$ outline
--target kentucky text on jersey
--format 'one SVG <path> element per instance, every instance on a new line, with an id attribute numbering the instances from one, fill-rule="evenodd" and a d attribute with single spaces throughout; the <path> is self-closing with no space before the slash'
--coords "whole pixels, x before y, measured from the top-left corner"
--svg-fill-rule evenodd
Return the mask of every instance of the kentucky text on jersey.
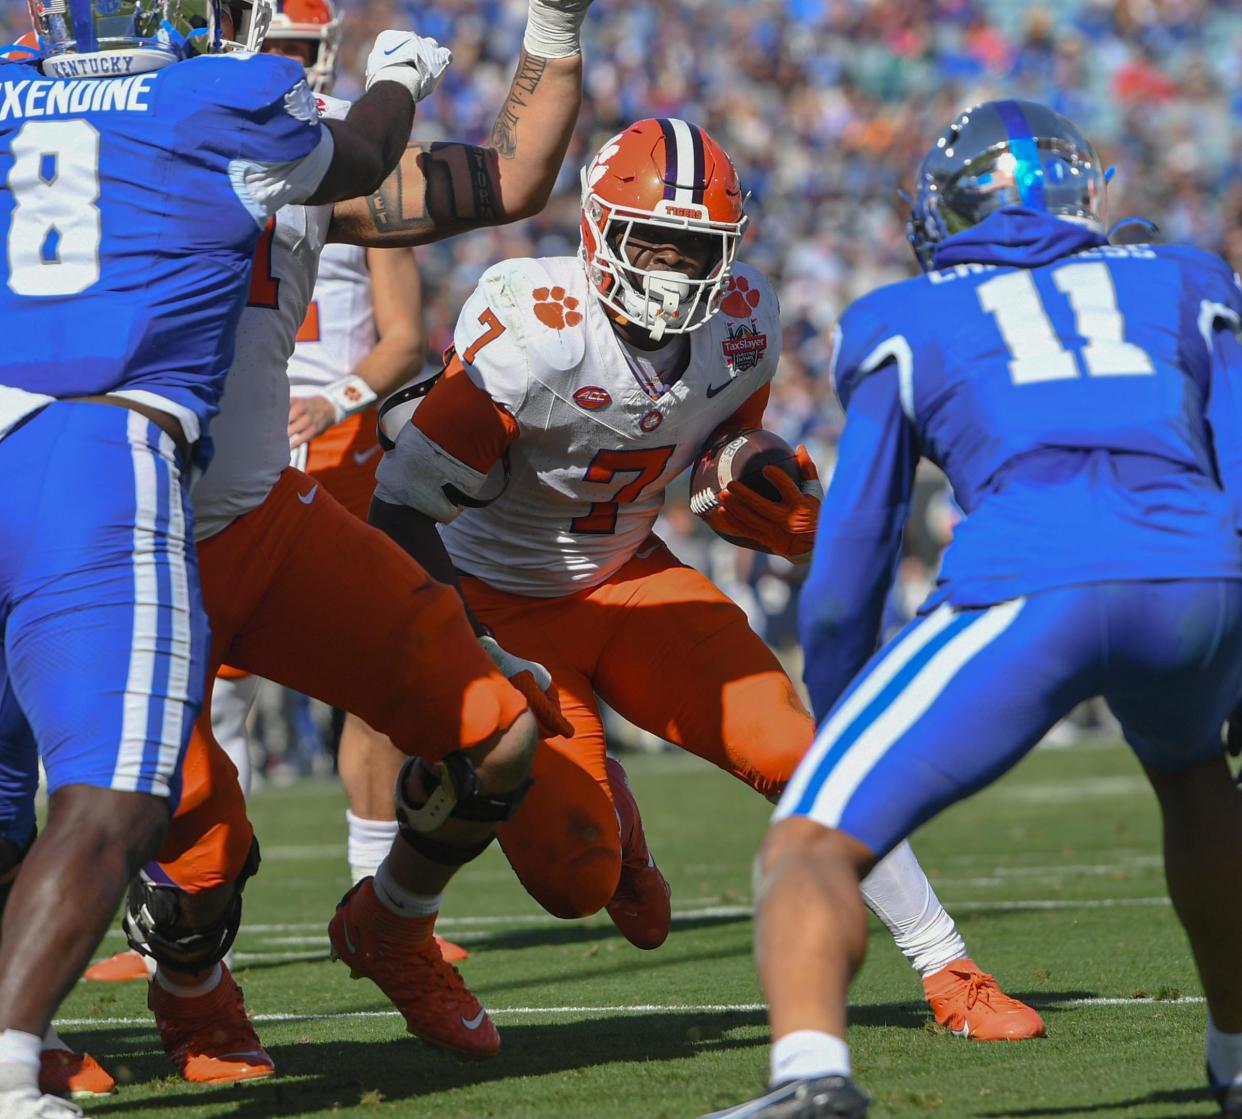
<path id="1" fill-rule="evenodd" d="M 155 73 L 116 79 L 75 79 L 67 81 L 44 79 L 0 83 L 0 121 L 89 112 L 145 112 L 150 110 L 149 96 L 156 77 Z"/>

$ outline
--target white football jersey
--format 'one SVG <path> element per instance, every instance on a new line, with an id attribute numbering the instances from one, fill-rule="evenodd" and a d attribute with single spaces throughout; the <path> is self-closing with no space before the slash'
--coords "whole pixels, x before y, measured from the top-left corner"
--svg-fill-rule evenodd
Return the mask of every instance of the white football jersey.
<path id="1" fill-rule="evenodd" d="M 668 484 L 691 463 L 711 433 L 770 381 L 777 367 L 781 341 L 778 301 L 767 279 L 753 267 L 737 264 L 722 311 L 688 337 L 690 350 L 685 371 L 670 388 L 640 378 L 576 257 L 509 260 L 489 269 L 459 315 L 454 346 L 471 381 L 516 420 L 517 434 L 509 446 L 510 478 L 503 494 L 487 506 L 465 508 L 440 530 L 455 566 L 500 589 L 543 598 L 570 594 L 608 579 L 639 550 L 651 533 Z M 472 472 L 448 462 L 455 436 L 447 430 L 415 432 L 440 451 L 442 483 L 468 495 L 485 464 L 476 461 Z M 410 427 L 420 428 L 420 409 Z"/>
<path id="2" fill-rule="evenodd" d="M 298 334 L 296 348 L 287 368 L 292 396 L 312 395 L 355 371 L 358 364 L 375 346 L 378 340 L 373 311 L 371 280 L 365 247 L 331 243 L 322 252 L 314 295 Z"/>
<path id="3" fill-rule="evenodd" d="M 320 254 L 324 248 L 332 216 L 332 205 L 284 207 L 270 220 L 257 246 L 248 301 L 237 326 L 234 357 L 211 433 L 216 452 L 208 469 L 192 488 L 196 539 L 207 539 L 262 503 L 289 462 L 288 422 L 290 395 L 287 367 L 314 291 Z M 349 102 L 320 98 L 321 116 L 339 119 L 348 111 Z"/>

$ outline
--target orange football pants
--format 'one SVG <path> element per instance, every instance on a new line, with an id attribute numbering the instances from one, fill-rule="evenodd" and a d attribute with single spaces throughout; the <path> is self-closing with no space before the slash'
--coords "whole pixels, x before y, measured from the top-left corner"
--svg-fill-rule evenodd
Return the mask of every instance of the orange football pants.
<path id="1" fill-rule="evenodd" d="M 321 483 L 334 498 L 363 521 L 367 520 L 376 482 L 375 477 L 382 450 L 377 437 L 378 408 L 370 407 L 343 420 L 312 440 L 307 445 L 306 464 L 303 469 Z"/>
<path id="2" fill-rule="evenodd" d="M 308 475 L 288 467 L 263 504 L 197 546 L 203 596 L 212 631 L 210 680 L 224 661 L 350 711 L 390 737 L 401 751 L 433 760 L 479 744 L 508 728 L 527 707 L 521 696 L 497 670 L 476 639 L 454 590 L 434 580 L 394 542 L 350 513 Z M 190 893 L 232 881 L 243 867 L 252 837 L 234 767 L 210 734 L 210 702 L 205 702 L 184 762 L 182 799 L 158 858 L 163 874 Z"/>
<path id="3" fill-rule="evenodd" d="M 526 889 L 550 913 L 565 918 L 584 916 L 600 910 L 614 894 L 621 868 L 620 836 L 605 767 L 606 743 L 596 695 L 633 722 L 722 768 L 769 798 L 780 792 L 813 739 L 813 722 L 774 655 L 750 627 L 742 610 L 700 573 L 680 563 L 664 545 L 652 537 L 653 550 L 631 560 L 603 584 L 573 595 L 550 599 L 512 595 L 466 575 L 461 580 L 466 599 L 478 617 L 492 627 L 504 649 L 546 665 L 558 688 L 562 710 L 575 729 L 574 737 L 540 741 L 533 768 L 534 783 L 517 815 L 498 829 L 502 847 Z"/>

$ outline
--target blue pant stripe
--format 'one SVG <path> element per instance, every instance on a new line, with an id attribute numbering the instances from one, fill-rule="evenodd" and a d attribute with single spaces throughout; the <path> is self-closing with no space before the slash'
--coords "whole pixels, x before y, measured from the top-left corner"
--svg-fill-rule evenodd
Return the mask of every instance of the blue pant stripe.
<path id="1" fill-rule="evenodd" d="M 818 762 L 799 799 L 791 813 L 797 815 L 809 814 L 825 781 L 841 757 L 868 727 L 888 708 L 933 657 L 955 637 L 977 621 L 983 615 L 972 613 L 958 616 L 920 650 L 911 659 L 861 712 L 841 730 L 836 740 Z"/>
<path id="2" fill-rule="evenodd" d="M 154 530 L 150 543 L 152 553 L 158 604 L 155 613 L 156 656 L 152 674 L 142 772 L 135 791 L 150 792 L 157 769 L 162 741 L 166 699 L 168 692 L 170 660 L 169 653 L 172 640 L 172 581 L 169 550 L 170 508 L 170 479 L 163 460 L 155 460 L 155 503 Z M 148 422 L 146 434 L 151 445 L 156 445 L 162 432 L 155 424 Z"/>

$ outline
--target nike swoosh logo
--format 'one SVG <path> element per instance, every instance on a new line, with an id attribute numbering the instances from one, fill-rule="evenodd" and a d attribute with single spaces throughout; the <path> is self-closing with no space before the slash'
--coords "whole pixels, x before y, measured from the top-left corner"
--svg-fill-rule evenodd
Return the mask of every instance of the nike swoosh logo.
<path id="1" fill-rule="evenodd" d="M 461 1023 L 467 1030 L 474 1031 L 479 1029 L 486 1017 L 486 1011 L 481 1008 L 476 1015 L 469 1019 L 459 1015 Z"/>
<path id="2" fill-rule="evenodd" d="M 221 1059 L 235 1059 L 242 1058 L 267 1059 L 267 1054 L 260 1050 L 249 1050 L 228 1053 L 223 1055 Z"/>
<path id="3" fill-rule="evenodd" d="M 360 465 L 366 462 L 382 449 L 378 443 L 364 452 L 353 452 L 353 458 L 355 463 Z"/>
<path id="4" fill-rule="evenodd" d="M 970 1034 L 970 1029 L 968 1021 L 964 1021 L 963 1026 L 959 1029 L 949 1030 L 953 1035 L 964 1038 L 969 1038 Z"/>
<path id="5" fill-rule="evenodd" d="M 381 52 L 386 56 L 390 56 L 410 43 L 413 39 L 407 39 L 392 48 Z"/>
<path id="6" fill-rule="evenodd" d="M 305 494 L 298 494 L 299 500 L 304 504 L 309 506 L 313 501 L 316 495 L 319 485 L 315 484 L 310 491 Z"/>
<path id="7" fill-rule="evenodd" d="M 713 397 L 731 386 L 734 382 L 732 379 L 722 385 L 718 386 L 709 385 L 706 390 L 706 395 L 709 399 Z"/>
<path id="8" fill-rule="evenodd" d="M 356 948 L 349 933 L 348 921 L 343 921 L 341 926 L 343 939 L 348 950 L 351 954 L 356 954 Z"/>

